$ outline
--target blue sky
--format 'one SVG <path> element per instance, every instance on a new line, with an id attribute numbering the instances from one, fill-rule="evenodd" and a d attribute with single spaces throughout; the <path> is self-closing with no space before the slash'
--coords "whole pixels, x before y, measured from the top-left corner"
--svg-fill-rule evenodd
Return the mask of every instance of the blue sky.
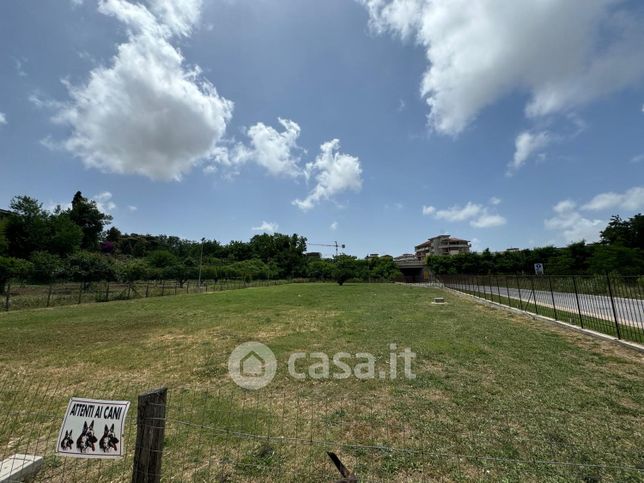
<path id="1" fill-rule="evenodd" d="M 583 0 L 500 2 L 496 0 L 239 0 L 57 1 L 0 2 L 0 206 L 6 206 L 13 195 L 30 194 L 49 206 L 68 203 L 77 189 L 100 202 L 123 232 L 174 234 L 191 239 L 245 240 L 264 229 L 305 235 L 312 243 L 344 242 L 351 254 L 402 254 L 431 235 L 446 233 L 473 240 L 475 249 L 561 245 L 579 239 L 595 240 L 612 213 L 628 217 L 644 209 L 644 5 L 636 1 Z"/>

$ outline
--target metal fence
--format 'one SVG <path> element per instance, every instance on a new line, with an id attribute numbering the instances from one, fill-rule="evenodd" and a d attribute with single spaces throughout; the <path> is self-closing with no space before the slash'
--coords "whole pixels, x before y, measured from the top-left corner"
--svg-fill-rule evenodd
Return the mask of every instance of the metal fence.
<path id="1" fill-rule="evenodd" d="M 286 280 L 255 280 L 251 281 L 239 280 L 206 280 L 199 283 L 195 280 L 191 280 L 181 283 L 175 280 L 158 280 L 154 281 L 120 282 L 59 282 L 46 285 L 34 285 L 15 282 L 11 282 L 6 285 L 4 294 L 0 295 L 0 310 L 8 311 L 35 308 L 42 308 L 76 304 L 106 302 L 111 301 L 194 293 L 204 293 L 253 287 L 279 285 L 291 282 Z"/>
<path id="2" fill-rule="evenodd" d="M 573 276 L 450 275 L 449 275 L 441 275 L 440 280 L 446 287 L 505 305 L 548 317 L 619 338 L 640 343 L 644 343 L 644 277 L 629 277 L 609 275 Z"/>
<path id="3" fill-rule="evenodd" d="M 344 396 L 326 398 L 322 404 L 310 391 L 282 392 L 248 391 L 191 386 L 178 386 L 170 389 L 160 417 L 137 420 L 137 396 L 146 389 L 140 383 L 106 380 L 97 385 L 79 381 L 64 387 L 51 380 L 32 385 L 26 380 L 2 378 L 0 389 L 0 460 L 17 453 L 43 456 L 45 464 L 35 480 L 63 482 L 88 481 L 124 482 L 128 481 L 221 482 L 248 481 L 545 481 L 641 481 L 644 469 L 624 462 L 618 437 L 615 449 L 598 447 L 590 460 L 587 454 L 579 454 L 574 439 L 557 450 L 546 429 L 533 429 L 529 434 L 517 435 L 516 423 L 507 420 L 504 414 L 481 419 L 476 427 L 464 429 L 457 418 L 442 417 L 438 420 L 422 412 L 413 413 L 407 421 L 391 417 L 395 401 L 389 401 L 389 411 L 372 402 Z M 86 460 L 56 456 L 57 434 L 68 399 L 72 395 L 101 399 L 131 400 L 132 405 L 127 419 L 124 441 L 126 456 L 120 460 Z M 134 461 L 139 452 L 150 450 L 145 444 L 137 445 L 137 430 L 164 427 L 163 445 L 158 449 L 162 470 L 140 479 L 133 478 L 148 470 Z M 575 418 L 561 408 L 560 413 L 526 414 L 528 418 L 544 426 L 564 421 L 571 433 L 581 435 L 587 422 L 582 416 Z M 516 441 L 519 447 L 530 442 L 530 451 L 490 449 L 479 443 L 479 435 L 491 431 L 501 440 Z M 326 452 L 334 452 L 357 479 L 342 479 Z"/>

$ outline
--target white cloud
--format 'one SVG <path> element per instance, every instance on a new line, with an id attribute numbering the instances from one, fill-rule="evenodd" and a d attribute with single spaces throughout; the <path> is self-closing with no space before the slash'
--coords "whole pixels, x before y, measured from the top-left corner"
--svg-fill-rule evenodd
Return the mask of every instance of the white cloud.
<path id="1" fill-rule="evenodd" d="M 263 220 L 261 225 L 256 227 L 252 227 L 252 231 L 257 231 L 269 233 L 271 234 L 276 232 L 280 226 L 276 223 L 268 222 Z"/>
<path id="2" fill-rule="evenodd" d="M 644 187 L 634 187 L 622 193 L 609 192 L 598 194 L 581 208 L 585 210 L 598 211 L 613 209 L 619 209 L 633 211 L 644 209 Z"/>
<path id="3" fill-rule="evenodd" d="M 71 127 L 71 134 L 62 146 L 83 160 L 85 165 L 109 172 L 141 174 L 153 179 L 164 180 L 179 179 L 205 158 L 211 157 L 217 143 L 222 137 L 232 114 L 233 103 L 218 95 L 213 84 L 203 77 L 198 66 L 186 67 L 181 52 L 170 43 L 173 37 L 188 35 L 199 14 L 200 0 L 150 0 L 147 7 L 122 0 L 106 0 L 99 3 L 99 12 L 119 19 L 128 27 L 128 41 L 120 45 L 110 65 L 93 68 L 86 84 L 79 86 L 68 86 L 71 99 L 58 113 L 54 120 Z"/>
<path id="4" fill-rule="evenodd" d="M 479 217 L 471 222 L 471 225 L 476 228 L 488 228 L 500 226 L 506 224 L 507 220 L 503 216 L 496 214 L 492 214 L 484 213 Z"/>
<path id="5" fill-rule="evenodd" d="M 568 243 L 584 240 L 588 242 L 594 242 L 599 239 L 601 230 L 606 226 L 606 219 L 592 219 L 585 216 L 581 211 L 601 211 L 614 209 L 625 210 L 633 212 L 644 209 L 644 187 L 634 187 L 622 193 L 607 192 L 598 194 L 580 207 L 572 200 L 562 200 L 552 208 L 556 215 L 543 221 L 547 229 L 560 231 L 562 239 Z"/>
<path id="6" fill-rule="evenodd" d="M 584 240 L 587 242 L 596 242 L 599 238 L 599 233 L 605 224 L 604 220 L 596 219 L 589 219 L 585 217 L 576 210 L 576 204 L 569 200 L 565 200 L 556 204 L 553 209 L 557 215 L 544 221 L 545 229 L 554 230 L 561 232 L 561 236 L 566 243 L 571 243 Z"/>
<path id="7" fill-rule="evenodd" d="M 452 222 L 459 222 L 468 220 L 480 215 L 483 211 L 483 206 L 479 204 L 476 204 L 469 202 L 464 206 L 455 205 L 447 209 L 437 210 L 435 214 L 436 218 Z"/>
<path id="8" fill-rule="evenodd" d="M 6 125 L 7 123 L 6 115 L 4 113 L 0 112 L 0 125 Z"/>
<path id="9" fill-rule="evenodd" d="M 557 203 L 553 208 L 554 211 L 559 214 L 571 211 L 575 209 L 577 204 L 573 201 L 568 199 L 569 200 L 564 200 Z"/>
<path id="10" fill-rule="evenodd" d="M 128 205 L 128 209 L 129 211 L 134 212 L 138 210 L 137 206 L 132 205 Z"/>
<path id="11" fill-rule="evenodd" d="M 424 215 L 432 215 L 436 218 L 450 222 L 463 222 L 468 221 L 471 226 L 475 228 L 490 228 L 505 225 L 507 221 L 503 216 L 494 213 L 490 213 L 489 208 L 481 204 L 477 204 L 472 202 L 467 202 L 466 206 L 456 205 L 449 208 L 438 210 L 432 206 L 423 206 L 422 210 Z M 498 204 L 492 202 L 499 199 L 496 198 L 491 198 L 491 205 Z"/>
<path id="12" fill-rule="evenodd" d="M 333 221 L 335 222 L 331 223 L 330 227 L 329 227 L 332 231 L 336 231 L 338 227 L 338 223 L 337 221 Z"/>
<path id="13" fill-rule="evenodd" d="M 436 212 L 436 208 L 433 206 L 429 206 L 423 205 L 422 208 L 422 214 L 425 215 L 432 215 Z"/>
<path id="14" fill-rule="evenodd" d="M 636 164 L 636 163 L 640 163 L 644 161 L 644 154 L 640 154 L 631 158 L 630 162 Z"/>
<path id="15" fill-rule="evenodd" d="M 279 123 L 283 126 L 283 131 L 279 132 L 275 129 L 260 122 L 249 128 L 246 133 L 250 141 L 250 146 L 239 143 L 229 149 L 222 147 L 217 148 L 215 152 L 215 162 L 225 166 L 234 167 L 250 162 L 254 162 L 266 169 L 271 174 L 277 176 L 296 177 L 305 174 L 298 164 L 300 160 L 300 153 L 305 151 L 296 144 L 301 131 L 300 126 L 294 121 L 278 118 Z M 208 170 L 212 171 L 217 168 L 213 166 Z"/>
<path id="16" fill-rule="evenodd" d="M 490 204 L 496 206 L 498 205 L 503 201 L 499 198 L 494 196 L 490 198 L 489 202 Z"/>
<path id="17" fill-rule="evenodd" d="M 378 33 L 388 32 L 405 39 L 413 39 L 424 48 L 429 64 L 421 83 L 421 94 L 429 105 L 429 123 L 441 133 L 457 134 L 476 118 L 480 111 L 511 92 L 527 93 L 530 97 L 525 109 L 527 116 L 534 117 L 563 112 L 607 94 L 637 83 L 644 75 L 644 64 L 641 60 L 644 38 L 641 16 L 623 0 L 508 1 L 502 0 L 357 0 L 369 10 L 371 27 Z"/>
<path id="18" fill-rule="evenodd" d="M 359 191 L 362 186 L 362 169 L 358 158 L 341 152 L 339 139 L 334 139 L 321 145 L 321 151 L 314 162 L 307 163 L 304 172 L 307 179 L 315 177 L 316 185 L 304 200 L 294 199 L 293 204 L 302 210 L 307 211 L 322 201 L 332 199 L 335 195 L 347 191 Z"/>
<path id="19" fill-rule="evenodd" d="M 538 153 L 550 144 L 551 138 L 548 132 L 534 132 L 524 131 L 519 134 L 515 141 L 515 151 L 513 159 L 508 165 L 508 173 L 510 174 L 519 169 L 532 157 Z"/>
<path id="20" fill-rule="evenodd" d="M 112 200 L 112 195 L 109 191 L 105 191 L 94 196 L 92 198 L 96 203 L 97 208 L 104 213 L 109 213 L 114 210 L 117 206 Z"/>

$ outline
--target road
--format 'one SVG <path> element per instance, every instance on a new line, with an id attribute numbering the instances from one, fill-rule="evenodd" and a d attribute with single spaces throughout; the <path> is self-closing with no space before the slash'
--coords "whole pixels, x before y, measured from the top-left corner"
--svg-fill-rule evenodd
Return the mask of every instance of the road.
<path id="1" fill-rule="evenodd" d="M 534 290 L 534 296 L 532 290 L 490 286 L 471 286 L 464 284 L 446 284 L 450 288 L 462 291 L 476 291 L 501 297 L 501 303 L 509 298 L 522 302 L 522 306 L 528 310 L 534 311 L 535 298 L 538 306 L 553 308 L 553 301 L 557 310 L 577 314 L 581 313 L 586 316 L 604 320 L 609 324 L 614 324 L 615 319 L 610 297 L 606 296 L 586 294 L 578 294 L 579 303 L 574 293 L 542 291 Z M 644 300 L 614 297 L 614 301 L 617 318 L 620 324 L 637 327 L 644 330 Z M 565 317 L 558 317 L 565 322 Z"/>

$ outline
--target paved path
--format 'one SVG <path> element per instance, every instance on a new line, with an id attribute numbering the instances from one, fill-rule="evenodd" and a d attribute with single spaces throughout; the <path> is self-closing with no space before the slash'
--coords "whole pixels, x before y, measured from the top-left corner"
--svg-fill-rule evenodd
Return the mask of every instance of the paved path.
<path id="1" fill-rule="evenodd" d="M 556 309 L 576 314 L 580 311 L 584 315 L 607 321 L 607 325 L 614 324 L 614 315 L 610 297 L 606 296 L 585 294 L 578 294 L 579 305 L 574 293 L 541 291 L 537 290 L 533 293 L 530 289 L 521 289 L 492 286 L 481 286 L 477 287 L 479 292 L 501 297 L 501 303 L 508 298 L 522 301 L 523 309 L 534 310 L 535 299 L 538 306 L 553 308 L 553 298 Z M 614 297 L 614 302 L 618 320 L 620 324 L 637 327 L 644 330 L 644 300 Z M 468 291 L 477 290 L 476 286 L 471 286 L 464 284 L 447 284 L 448 287 L 462 291 Z"/>

